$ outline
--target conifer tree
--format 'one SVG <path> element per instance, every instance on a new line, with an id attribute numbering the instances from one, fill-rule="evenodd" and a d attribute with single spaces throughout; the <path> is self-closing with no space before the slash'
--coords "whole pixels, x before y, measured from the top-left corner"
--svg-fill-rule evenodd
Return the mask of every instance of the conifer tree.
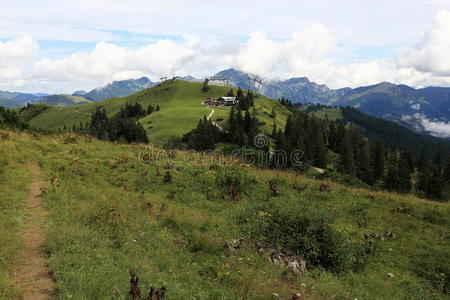
<path id="1" fill-rule="evenodd" d="M 370 158 L 370 148 L 369 143 L 365 138 L 360 138 L 356 148 L 357 149 L 355 162 L 357 167 L 356 176 L 363 181 L 368 184 L 373 184 L 373 177 L 372 172 L 373 174 Z"/>
<path id="2" fill-rule="evenodd" d="M 430 177 L 428 182 L 428 186 L 426 190 L 426 196 L 434 199 L 438 200 L 442 198 L 442 189 L 443 185 L 442 176 L 442 149 L 440 145 L 436 149 L 434 156 L 430 169 Z"/>
<path id="3" fill-rule="evenodd" d="M 412 186 L 411 179 L 411 175 L 412 171 L 410 166 L 409 155 L 410 154 L 405 151 L 401 151 L 398 166 L 399 180 L 399 184 L 397 190 L 398 192 L 403 193 L 409 193 L 411 190 Z"/>
<path id="4" fill-rule="evenodd" d="M 350 134 L 348 130 L 344 130 L 344 136 L 342 140 L 340 142 L 339 148 L 339 152 L 340 156 L 338 164 L 338 171 L 342 173 L 350 175 L 354 175 L 355 171 L 355 164 L 353 154 L 353 150 L 351 142 Z"/>
<path id="5" fill-rule="evenodd" d="M 372 142 L 371 144 L 370 155 L 371 166 L 372 172 L 372 178 L 373 182 L 376 182 L 384 177 L 385 163 L 385 150 L 381 142 L 382 141 L 377 140 L 376 142 Z"/>
<path id="6" fill-rule="evenodd" d="M 388 163 L 388 167 L 384 181 L 384 188 L 390 191 L 394 191 L 398 189 L 399 183 L 398 157 L 398 153 L 394 153 L 390 155 L 389 154 Z"/>

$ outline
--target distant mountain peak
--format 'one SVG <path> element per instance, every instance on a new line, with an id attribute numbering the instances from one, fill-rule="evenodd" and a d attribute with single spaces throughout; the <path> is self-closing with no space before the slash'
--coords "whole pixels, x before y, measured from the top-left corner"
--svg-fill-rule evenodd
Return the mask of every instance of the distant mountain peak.
<path id="1" fill-rule="evenodd" d="M 75 91 L 75 92 L 71 94 L 74 96 L 83 96 L 87 94 L 87 93 L 89 93 L 84 90 L 77 90 L 79 91 Z"/>
<path id="2" fill-rule="evenodd" d="M 278 99 L 282 97 L 289 99 L 295 103 L 314 103 L 331 104 L 332 102 L 337 100 L 351 89 L 347 88 L 338 90 L 333 90 L 322 84 L 320 85 L 310 81 L 307 77 L 298 77 L 285 80 L 265 80 L 259 76 L 241 71 L 231 68 L 217 73 L 215 76 L 227 77 L 230 81 L 231 85 L 245 89 L 257 89 L 258 92 L 272 99 Z M 262 84 L 257 84 L 256 88 L 248 79 L 255 76 L 263 79 Z"/>
<path id="3" fill-rule="evenodd" d="M 128 96 L 129 95 L 154 86 L 154 84 L 151 80 L 146 77 L 142 77 L 138 79 L 134 79 L 115 81 L 104 86 L 93 90 L 83 96 L 93 101 L 98 101 L 107 98 L 112 98 Z"/>

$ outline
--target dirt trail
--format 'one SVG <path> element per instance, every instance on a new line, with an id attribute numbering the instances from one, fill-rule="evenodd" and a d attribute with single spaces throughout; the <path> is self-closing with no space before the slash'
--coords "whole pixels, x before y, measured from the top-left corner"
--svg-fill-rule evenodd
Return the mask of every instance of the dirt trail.
<path id="1" fill-rule="evenodd" d="M 211 123 L 219 129 L 219 130 L 224 131 L 225 131 L 222 127 L 215 122 L 211 121 Z M 207 118 L 208 122 L 212 116 L 215 113 L 214 109 L 213 109 Z"/>
<path id="2" fill-rule="evenodd" d="M 32 180 L 29 189 L 28 195 L 25 204 L 25 228 L 23 232 L 23 242 L 24 246 L 22 254 L 21 260 L 16 270 L 18 284 L 23 292 L 22 299 L 33 300 L 50 299 L 53 286 L 53 282 L 49 274 L 48 269 L 46 256 L 44 252 L 45 241 L 44 226 L 48 213 L 44 207 L 40 188 L 44 186 L 41 173 L 41 169 L 37 163 L 32 163 L 29 168 L 32 175 Z"/>

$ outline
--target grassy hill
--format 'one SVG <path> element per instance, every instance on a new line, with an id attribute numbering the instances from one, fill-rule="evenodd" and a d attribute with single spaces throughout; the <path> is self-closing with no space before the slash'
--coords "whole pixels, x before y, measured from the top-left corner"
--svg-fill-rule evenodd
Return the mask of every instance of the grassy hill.
<path id="1" fill-rule="evenodd" d="M 51 105 L 56 106 L 70 106 L 80 104 L 89 103 L 93 101 L 89 100 L 82 96 L 78 96 L 65 94 L 59 94 L 57 95 L 51 95 L 43 97 L 39 102 L 39 103 Z"/>
<path id="2" fill-rule="evenodd" d="M 211 86 L 208 92 L 202 92 L 202 83 L 194 83 L 179 80 L 175 82 L 169 80 L 157 86 L 126 97 L 107 99 L 93 103 L 63 107 L 53 107 L 29 119 L 31 126 L 51 130 L 57 130 L 65 125 L 69 128 L 82 122 L 90 121 L 91 115 L 97 107 L 105 108 L 109 116 L 115 115 L 127 102 L 132 103 L 139 102 L 144 108 L 151 104 L 154 106 L 159 105 L 161 110 L 140 120 L 148 134 L 150 142 L 160 145 L 165 143 L 172 136 L 180 136 L 195 128 L 198 122 L 204 115 L 209 116 L 214 109 L 211 120 L 223 126 L 228 116 L 230 107 L 208 107 L 201 104 L 206 97 L 219 97 L 225 95 L 231 88 L 227 87 Z M 275 108 L 277 127 L 283 127 L 289 113 L 287 109 L 277 102 L 259 95 L 255 100 L 255 107 L 258 119 L 264 124 L 261 129 L 267 133 L 271 133 L 274 120 L 270 115 Z"/>
<path id="3" fill-rule="evenodd" d="M 16 267 L 21 262 L 22 232 L 26 223 L 24 199 L 33 176 L 29 166 L 38 165 L 42 170 L 45 191 L 42 196 L 48 213 L 48 222 L 44 228 L 49 267 L 55 280 L 55 299 L 127 299 L 130 269 L 137 270 L 142 291 L 151 285 L 168 287 L 167 299 L 289 299 L 292 293 L 301 293 L 303 299 L 448 299 L 448 295 L 450 266 L 448 239 L 450 235 L 450 204 L 423 200 L 411 195 L 403 196 L 331 184 L 330 191 L 319 191 L 321 182 L 296 173 L 259 169 L 225 158 L 225 164 L 215 164 L 201 155 L 181 151 L 171 154 L 143 145 L 119 145 L 69 134 L 48 136 L 7 131 L 0 131 L 0 181 L 2 192 L 0 205 L 0 299 L 12 299 L 20 296 L 22 285 L 14 280 Z M 351 261 L 340 261 L 341 256 L 349 258 L 346 253 L 359 253 L 360 262 L 340 273 L 333 272 L 325 262 L 307 263 L 307 271 L 301 277 L 290 273 L 288 268 L 269 263 L 269 255 L 278 248 L 269 242 L 282 241 L 292 233 L 300 232 L 305 225 L 321 237 L 324 229 L 330 235 L 321 242 L 306 233 L 295 238 L 309 237 L 306 244 L 325 243 L 319 249 L 327 251 L 325 244 L 336 251 L 333 263 L 347 264 Z M 229 178 L 239 182 L 239 200 L 230 200 L 227 184 Z M 227 240 L 244 237 L 245 241 L 238 249 L 224 247 Z M 269 182 L 276 182 L 277 196 L 269 188 Z M 307 184 L 306 190 L 299 192 L 293 187 Z M 385 231 L 394 231 L 396 238 L 385 236 Z M 171 180 L 164 179 L 165 172 L 170 172 Z M 310 249 L 300 255 L 313 255 Z M 309 220 L 300 226 L 297 220 Z"/>
<path id="4" fill-rule="evenodd" d="M 0 106 L 6 107 L 9 108 L 18 108 L 23 106 L 24 104 L 14 100 L 6 99 L 0 99 Z"/>

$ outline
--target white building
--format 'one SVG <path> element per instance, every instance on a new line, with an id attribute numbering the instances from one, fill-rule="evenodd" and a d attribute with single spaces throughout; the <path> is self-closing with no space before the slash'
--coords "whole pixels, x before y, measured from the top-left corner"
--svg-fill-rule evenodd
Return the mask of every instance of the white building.
<path id="1" fill-rule="evenodd" d="M 238 104 L 239 101 L 238 101 L 236 97 L 221 97 L 217 100 L 220 102 L 223 102 L 223 105 L 226 106 L 233 106 L 237 104 Z"/>
<path id="2" fill-rule="evenodd" d="M 214 77 L 210 77 L 209 80 L 208 84 L 212 85 L 221 86 L 227 86 L 228 84 L 228 79 L 224 77 L 218 76 L 212 76 Z"/>

